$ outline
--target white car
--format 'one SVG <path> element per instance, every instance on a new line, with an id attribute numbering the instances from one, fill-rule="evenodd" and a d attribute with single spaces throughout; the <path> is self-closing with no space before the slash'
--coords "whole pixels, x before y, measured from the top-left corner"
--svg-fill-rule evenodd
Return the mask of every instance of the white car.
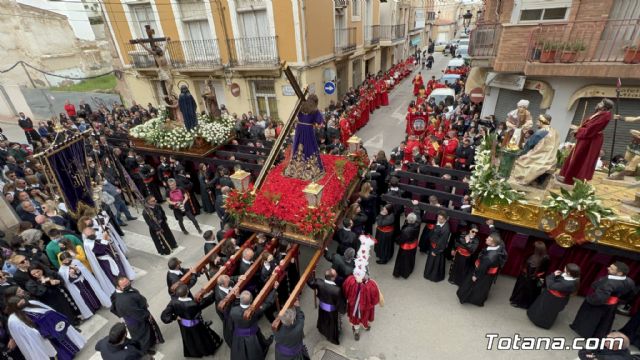
<path id="1" fill-rule="evenodd" d="M 459 68 L 465 65 L 465 63 L 464 59 L 457 58 L 453 58 L 455 59 L 450 60 L 447 65 L 447 69 L 452 70 L 458 69 Z"/>
<path id="2" fill-rule="evenodd" d="M 461 56 L 463 60 L 466 60 L 470 58 L 469 54 L 468 53 L 468 45 L 460 45 L 456 50 L 456 56 Z"/>
<path id="3" fill-rule="evenodd" d="M 439 102 L 443 102 L 448 106 L 452 105 L 455 99 L 455 91 L 450 88 L 436 88 L 430 93 L 428 100 L 434 99 L 436 105 L 437 104 L 441 103 Z"/>

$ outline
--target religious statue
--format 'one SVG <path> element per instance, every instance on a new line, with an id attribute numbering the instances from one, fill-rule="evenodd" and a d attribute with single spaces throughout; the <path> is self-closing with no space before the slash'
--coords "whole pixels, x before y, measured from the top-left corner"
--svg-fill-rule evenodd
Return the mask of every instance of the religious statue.
<path id="1" fill-rule="evenodd" d="M 139 42 L 140 45 L 152 55 L 158 68 L 158 78 L 164 85 L 168 95 L 172 94 L 173 90 L 173 85 L 174 83 L 171 71 L 171 66 L 169 62 L 165 56 L 165 51 L 168 44 L 171 38 L 167 38 L 166 41 L 162 47 L 159 46 L 154 43 L 148 47 L 144 42 Z"/>
<path id="2" fill-rule="evenodd" d="M 303 103 L 298 114 L 297 124 L 295 129 L 295 133 L 292 146 L 292 155 L 291 160 L 285 171 L 285 175 L 291 177 L 309 180 L 322 174 L 324 169 L 320 156 L 320 150 L 316 138 L 314 126 L 323 124 L 323 116 L 318 110 L 318 96 L 312 93 Z M 319 171 L 312 171 L 313 174 L 309 173 L 312 168 Z M 305 169 L 301 172 L 299 169 Z"/>
<path id="3" fill-rule="evenodd" d="M 565 161 L 559 175 L 558 180 L 569 185 L 573 185 L 575 179 L 584 180 L 591 180 L 595 171 L 596 166 L 604 140 L 603 132 L 612 117 L 611 111 L 614 105 L 612 100 L 605 98 L 596 105 L 596 112 L 588 118 L 584 119 L 579 127 L 574 125 L 571 126 L 571 131 L 575 133 L 576 143 L 571 152 Z"/>
<path id="4" fill-rule="evenodd" d="M 557 163 L 557 152 L 559 144 L 559 139 L 557 131 L 550 127 L 551 116 L 547 114 L 541 114 L 538 119 L 538 129 L 526 142 L 523 148 L 523 152 L 517 160 L 511 173 L 511 179 L 520 185 L 528 185 L 542 175 L 548 172 L 553 172 Z"/>
<path id="5" fill-rule="evenodd" d="M 531 115 L 528 109 L 529 104 L 529 100 L 520 100 L 517 104 L 517 108 L 508 113 L 507 118 L 506 125 L 508 129 L 503 141 L 502 146 L 513 147 L 511 148 L 521 147 L 524 133 L 531 128 L 533 124 Z"/>
<path id="6" fill-rule="evenodd" d="M 185 124 L 181 113 L 179 108 L 178 99 L 173 94 L 169 94 L 171 95 L 165 96 L 165 102 L 167 103 L 167 107 L 169 112 L 169 119 L 181 124 Z"/>
<path id="7" fill-rule="evenodd" d="M 626 163 L 624 170 L 616 172 L 610 175 L 609 178 L 615 180 L 624 180 L 624 176 L 636 176 L 638 166 L 640 166 L 640 131 L 636 130 L 630 130 L 630 134 L 632 135 L 632 139 L 631 143 L 627 146 L 624 158 Z M 622 118 L 627 122 L 633 122 L 640 121 L 640 116 L 636 117 L 628 117 L 630 116 Z"/>
<path id="8" fill-rule="evenodd" d="M 181 93 L 178 100 L 179 108 L 183 118 L 185 127 L 189 131 L 197 127 L 198 123 L 197 115 L 196 111 L 197 105 L 195 100 L 189 91 L 187 85 L 182 85 L 180 88 Z"/>
<path id="9" fill-rule="evenodd" d="M 206 92 L 202 94 L 203 100 L 204 98 L 206 108 L 209 115 L 211 119 L 218 118 L 221 116 L 221 111 L 218 105 L 217 98 L 213 84 L 211 81 L 207 81 Z"/>

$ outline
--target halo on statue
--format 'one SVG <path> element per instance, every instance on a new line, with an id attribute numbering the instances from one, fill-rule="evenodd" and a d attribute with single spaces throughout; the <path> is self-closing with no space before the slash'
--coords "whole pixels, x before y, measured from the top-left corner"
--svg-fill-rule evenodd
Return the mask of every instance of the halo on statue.
<path id="1" fill-rule="evenodd" d="M 177 82 L 177 88 L 180 89 L 183 85 L 186 86 L 187 89 L 189 89 L 189 87 L 188 82 L 184 80 L 181 80 Z"/>

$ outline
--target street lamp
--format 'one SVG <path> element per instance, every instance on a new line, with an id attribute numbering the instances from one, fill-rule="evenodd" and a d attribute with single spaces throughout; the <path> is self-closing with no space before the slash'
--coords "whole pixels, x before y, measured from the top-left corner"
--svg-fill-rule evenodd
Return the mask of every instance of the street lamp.
<path id="1" fill-rule="evenodd" d="M 466 35 L 468 32 L 468 27 L 470 26 L 473 15 L 471 12 L 471 10 L 467 10 L 467 12 L 466 13 L 462 15 L 463 19 L 463 25 L 465 33 Z"/>

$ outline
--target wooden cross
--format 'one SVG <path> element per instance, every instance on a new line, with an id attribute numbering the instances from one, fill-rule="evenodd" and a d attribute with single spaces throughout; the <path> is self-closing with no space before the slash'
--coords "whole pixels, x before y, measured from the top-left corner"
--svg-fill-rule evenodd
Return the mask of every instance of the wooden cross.
<path id="1" fill-rule="evenodd" d="M 278 137 L 275 141 L 273 146 L 254 184 L 254 188 L 252 193 L 255 193 L 262 185 L 268 172 L 273 166 L 284 144 L 287 137 L 292 129 L 303 102 L 306 100 L 306 96 L 308 92 L 308 88 L 301 89 L 294 75 L 288 65 L 283 62 L 283 71 L 295 92 L 298 98 L 298 99 L 294 108 Z"/>
<path id="2" fill-rule="evenodd" d="M 158 38 L 154 37 L 155 31 L 150 25 L 145 25 L 145 27 L 147 38 L 133 39 L 128 42 L 131 44 L 139 44 L 148 52 L 152 55 L 159 72 L 162 70 L 167 71 L 169 76 L 171 76 L 169 64 L 164 57 L 165 53 L 165 49 L 160 47 L 157 43 L 163 41 L 167 42 L 171 39 L 164 37 L 160 37 Z M 170 93 L 173 82 L 167 87 L 166 80 L 161 78 L 161 86 L 165 97 L 167 97 Z"/>

